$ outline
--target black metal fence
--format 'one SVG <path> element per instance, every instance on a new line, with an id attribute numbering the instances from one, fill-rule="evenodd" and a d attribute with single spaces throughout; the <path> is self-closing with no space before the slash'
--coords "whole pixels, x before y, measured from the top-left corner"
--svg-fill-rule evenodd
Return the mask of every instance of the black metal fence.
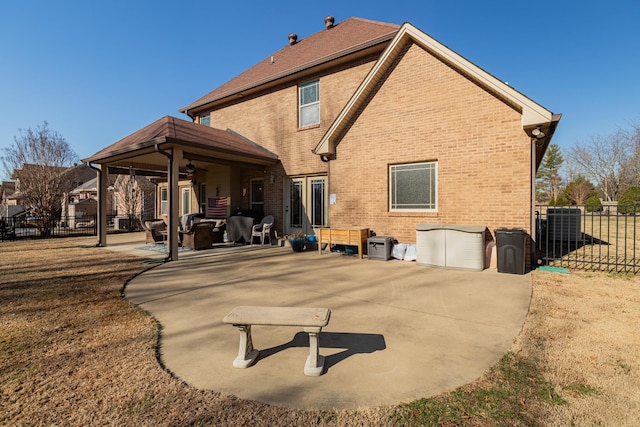
<path id="1" fill-rule="evenodd" d="M 71 217 L 64 217 L 46 221 L 42 219 L 33 217 L 6 217 L 0 218 L 0 241 L 30 238 L 49 238 L 97 235 L 97 220 L 96 216 L 85 216 L 81 218 Z M 133 217 L 107 216 L 107 229 L 108 233 L 139 231 L 142 230 L 142 219 L 135 216 Z"/>
<path id="2" fill-rule="evenodd" d="M 638 235 L 638 226 L 640 211 L 637 206 L 614 206 L 596 211 L 590 212 L 583 206 L 540 206 L 536 207 L 535 251 L 539 262 L 546 265 L 585 270 L 606 271 L 610 272 L 636 274 L 640 273 L 640 235 Z"/>

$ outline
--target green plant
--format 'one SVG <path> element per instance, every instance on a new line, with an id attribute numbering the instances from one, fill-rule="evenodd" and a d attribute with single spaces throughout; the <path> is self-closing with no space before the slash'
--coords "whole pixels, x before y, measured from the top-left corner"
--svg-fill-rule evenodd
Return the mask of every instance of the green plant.
<path id="1" fill-rule="evenodd" d="M 599 197 L 596 194 L 592 195 L 586 200 L 585 204 L 585 208 L 587 212 L 598 212 L 602 210 L 602 204 Z"/>
<path id="2" fill-rule="evenodd" d="M 620 198 L 618 200 L 618 212 L 624 214 L 633 214 L 640 213 L 640 187 L 630 187 L 624 191 Z"/>
<path id="3" fill-rule="evenodd" d="M 549 201 L 549 205 L 556 206 L 567 206 L 571 204 L 571 202 L 563 195 L 559 195 L 557 199 L 552 199 Z"/>

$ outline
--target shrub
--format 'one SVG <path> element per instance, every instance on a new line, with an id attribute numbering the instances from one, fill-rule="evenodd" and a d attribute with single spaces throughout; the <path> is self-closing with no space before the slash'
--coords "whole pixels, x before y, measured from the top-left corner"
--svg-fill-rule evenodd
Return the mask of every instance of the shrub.
<path id="1" fill-rule="evenodd" d="M 585 204 L 585 208 L 587 212 L 598 212 L 602 210 L 602 204 L 598 196 L 596 195 L 592 195 L 586 200 Z"/>
<path id="2" fill-rule="evenodd" d="M 618 212 L 624 214 L 633 214 L 640 213 L 640 188 L 636 187 L 629 187 L 622 195 L 618 200 Z"/>
<path id="3" fill-rule="evenodd" d="M 557 199 L 552 199 L 549 201 L 549 205 L 556 206 L 566 206 L 571 205 L 571 202 L 563 195 L 559 195 Z"/>

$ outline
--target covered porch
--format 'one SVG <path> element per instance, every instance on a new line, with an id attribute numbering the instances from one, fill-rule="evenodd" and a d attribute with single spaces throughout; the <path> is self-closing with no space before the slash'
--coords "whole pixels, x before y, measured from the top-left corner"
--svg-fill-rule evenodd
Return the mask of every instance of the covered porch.
<path id="1" fill-rule="evenodd" d="M 107 246 L 107 175 L 111 173 L 153 177 L 166 188 L 166 199 L 156 196 L 156 216 L 161 216 L 167 221 L 167 238 L 168 252 L 166 260 L 177 260 L 179 243 L 178 233 L 180 213 L 200 212 L 206 208 L 206 200 L 211 197 L 230 197 L 234 207 L 247 209 L 250 177 L 274 176 L 280 164 L 278 156 L 230 129 L 222 130 L 166 116 L 92 155 L 82 160 L 98 172 L 98 246 Z M 197 206 L 192 206 L 191 200 L 195 200 Z"/>

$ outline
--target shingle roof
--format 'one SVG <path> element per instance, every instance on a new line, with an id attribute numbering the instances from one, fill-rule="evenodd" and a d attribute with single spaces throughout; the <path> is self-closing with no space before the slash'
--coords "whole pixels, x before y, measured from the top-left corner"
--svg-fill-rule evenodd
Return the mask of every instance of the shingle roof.
<path id="1" fill-rule="evenodd" d="M 292 45 L 288 45 L 260 62 L 179 111 L 186 113 L 190 110 L 258 86 L 274 81 L 305 69 L 313 67 L 340 57 L 392 39 L 400 27 L 399 25 L 356 18 L 350 18 L 329 29 L 325 29 L 300 40 Z"/>
<path id="2" fill-rule="evenodd" d="M 197 148 L 204 148 L 214 151 L 236 154 L 257 159 L 276 161 L 278 157 L 258 145 L 254 144 L 231 132 L 205 126 L 169 116 L 166 116 L 107 147 L 83 161 L 97 163 L 101 160 L 124 153 L 128 153 L 152 147 L 158 143 L 174 143 Z"/>

